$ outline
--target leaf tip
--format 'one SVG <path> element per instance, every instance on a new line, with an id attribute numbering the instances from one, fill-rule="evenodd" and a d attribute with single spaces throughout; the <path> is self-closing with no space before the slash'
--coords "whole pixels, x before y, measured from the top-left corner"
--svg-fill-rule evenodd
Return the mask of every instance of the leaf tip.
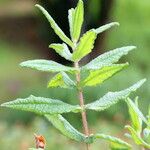
<path id="1" fill-rule="evenodd" d="M 126 67 L 129 66 L 129 62 L 127 62 L 123 65 Z"/>
<path id="2" fill-rule="evenodd" d="M 125 128 L 128 129 L 130 128 L 130 125 L 125 125 Z"/>
<path id="3" fill-rule="evenodd" d="M 130 47 L 128 48 L 132 50 L 138 48 L 135 46 L 127 46 Z"/>
<path id="4" fill-rule="evenodd" d="M 48 48 L 52 48 L 52 44 L 51 43 L 48 47 Z"/>
<path id="5" fill-rule="evenodd" d="M 78 2 L 82 4 L 83 4 L 83 0 L 79 0 Z"/>
<path id="6" fill-rule="evenodd" d="M 24 67 L 25 67 L 25 62 L 21 62 L 19 65 L 19 66 Z"/>
<path id="7" fill-rule="evenodd" d="M 141 85 L 145 83 L 147 79 L 145 78 L 139 81 L 139 82 Z"/>
<path id="8" fill-rule="evenodd" d="M 10 102 L 7 102 L 0 105 L 2 107 L 8 107 L 10 105 L 8 103 Z"/>
<path id="9" fill-rule="evenodd" d="M 117 25 L 115 26 L 120 26 L 120 23 L 118 22 L 112 22 L 112 25 L 114 26 Z"/>
<path id="10" fill-rule="evenodd" d="M 40 8 L 41 6 L 39 4 L 35 4 L 35 7 Z"/>
<path id="11" fill-rule="evenodd" d="M 0 105 L 1 107 L 5 107 L 5 103 L 4 103 Z"/>

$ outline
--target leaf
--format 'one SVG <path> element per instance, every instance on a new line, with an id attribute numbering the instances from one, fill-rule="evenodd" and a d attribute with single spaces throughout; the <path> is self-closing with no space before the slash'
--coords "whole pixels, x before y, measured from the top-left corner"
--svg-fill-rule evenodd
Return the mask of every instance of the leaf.
<path id="1" fill-rule="evenodd" d="M 119 26 L 119 23 L 117 22 L 114 22 L 107 24 L 100 27 L 96 29 L 95 29 L 97 34 L 104 32 L 104 31 L 109 29 L 110 28 L 114 26 Z"/>
<path id="2" fill-rule="evenodd" d="M 131 126 L 125 126 L 127 129 L 128 127 L 128 129 L 131 133 L 132 134 L 132 138 L 133 138 L 136 144 L 141 145 L 142 145 L 142 139 L 141 138 Z"/>
<path id="3" fill-rule="evenodd" d="M 73 47 L 73 43 L 72 42 L 65 34 L 56 23 L 54 20 L 46 10 L 41 6 L 37 4 L 35 5 L 40 11 L 41 9 L 41 11 L 45 16 L 49 22 L 54 31 L 59 37 L 59 38 L 70 46 Z"/>
<path id="4" fill-rule="evenodd" d="M 130 150 L 132 148 L 126 147 L 117 143 L 115 143 L 111 142 L 110 146 L 111 150 Z"/>
<path id="5" fill-rule="evenodd" d="M 126 150 L 131 149 L 131 146 L 127 143 L 118 138 L 108 135 L 102 134 L 95 134 L 94 137 L 96 139 L 103 139 L 108 141 L 115 146 L 120 147 L 124 148 L 121 150 Z"/>
<path id="6" fill-rule="evenodd" d="M 108 66 L 118 61 L 123 55 L 127 55 L 129 51 L 130 51 L 136 48 L 135 46 L 126 46 L 128 47 L 123 47 L 115 49 L 111 51 L 105 53 L 101 55 L 94 59 L 90 62 L 81 68 L 84 70 L 99 69 L 103 67 Z"/>
<path id="7" fill-rule="evenodd" d="M 30 60 L 23 62 L 20 64 L 22 67 L 26 67 L 34 69 L 41 71 L 48 72 L 59 72 L 63 71 L 70 72 L 77 70 L 76 69 L 72 67 L 65 66 L 56 62 L 49 60 L 44 60 L 40 59 L 38 60 Z"/>
<path id="8" fill-rule="evenodd" d="M 95 86 L 95 85 L 103 83 L 105 80 L 109 78 L 116 73 L 120 71 L 129 65 L 128 64 L 128 63 L 124 64 L 117 64 L 104 67 L 98 70 L 91 70 L 89 76 L 83 81 L 84 82 L 80 84 L 83 86 Z"/>
<path id="9" fill-rule="evenodd" d="M 98 100 L 92 103 L 86 105 L 86 109 L 94 110 L 97 111 L 101 111 L 106 109 L 115 104 L 120 100 L 125 99 L 131 94 L 129 93 L 136 91 L 146 80 L 147 79 L 142 79 L 144 80 L 141 80 L 135 84 L 128 88 L 124 90 L 116 92 L 109 92 L 101 98 Z"/>
<path id="10" fill-rule="evenodd" d="M 72 40 L 76 43 L 78 40 L 80 36 L 82 24 L 83 24 L 84 14 L 84 9 L 83 2 L 84 1 L 80 0 L 79 1 L 76 8 L 74 9 L 75 8 L 70 9 L 68 13 L 69 13 L 68 18 L 69 20 L 70 32 Z"/>
<path id="11" fill-rule="evenodd" d="M 146 142 L 150 144 L 150 129 L 149 128 L 145 128 L 143 131 L 144 139 Z"/>
<path id="12" fill-rule="evenodd" d="M 78 61 L 88 54 L 90 53 L 94 46 L 95 38 L 96 40 L 97 35 L 95 31 L 96 30 L 89 30 L 91 31 L 87 31 L 80 40 L 79 44 L 78 44 L 76 49 L 73 53 L 72 59 L 75 61 Z"/>
<path id="13" fill-rule="evenodd" d="M 28 111 L 30 112 L 34 112 L 41 115 L 46 114 L 59 114 L 73 112 L 75 113 L 80 112 L 81 109 L 79 105 L 75 105 L 75 106 L 62 102 L 63 101 L 53 99 L 40 97 L 36 97 L 32 95 L 27 98 L 23 99 L 20 98 L 10 102 L 7 102 L 1 105 L 1 106 L 15 109 L 20 110 Z"/>
<path id="14" fill-rule="evenodd" d="M 48 120 L 49 121 L 53 124 L 53 126 L 57 129 L 63 134 L 69 138 L 75 140 L 79 142 L 84 142 L 86 138 L 85 135 L 77 131 L 67 120 L 60 115 L 59 114 L 57 115 L 45 115 L 45 116 Z"/>
<path id="15" fill-rule="evenodd" d="M 48 82 L 48 87 L 51 88 L 55 87 L 70 88 L 71 89 L 75 87 L 75 82 L 71 80 L 69 76 L 64 72 L 60 72 L 62 73 L 59 73 L 51 79 L 49 83 Z"/>
<path id="16" fill-rule="evenodd" d="M 135 117 L 136 114 L 136 117 L 140 118 L 141 120 L 142 118 L 142 122 L 143 121 L 147 124 L 148 124 L 147 120 L 144 116 L 143 114 L 135 104 L 134 104 L 128 97 L 127 102 L 128 105 L 131 111 L 131 108 L 133 112 L 134 110 L 134 116 L 131 117 Z M 135 128 L 134 129 L 137 131 L 136 129 L 138 129 L 137 128 L 138 127 L 134 124 L 134 126 L 132 127 L 135 127 L 136 126 L 136 128 Z M 133 123 L 135 121 L 135 118 L 131 118 L 134 119 L 133 121 L 132 119 Z M 136 121 L 137 121 L 137 120 L 136 119 Z"/>
<path id="17" fill-rule="evenodd" d="M 127 102 L 128 108 L 132 123 L 132 126 L 139 135 L 141 134 L 142 130 L 142 121 L 137 112 L 138 106 L 138 104 L 134 104 L 129 97 L 126 102 Z"/>
<path id="18" fill-rule="evenodd" d="M 150 148 L 150 144 L 147 144 L 140 136 L 140 134 L 139 136 L 137 132 L 136 134 L 136 132 L 131 126 L 127 125 L 128 126 L 124 126 L 131 132 L 132 137 L 134 141 L 137 145 L 142 145 L 146 148 Z"/>
<path id="19" fill-rule="evenodd" d="M 68 46 L 64 43 L 62 44 L 52 44 L 48 47 L 51 48 L 53 48 L 59 55 L 63 57 L 67 60 L 71 60 L 72 56 L 72 55 L 69 50 Z"/>

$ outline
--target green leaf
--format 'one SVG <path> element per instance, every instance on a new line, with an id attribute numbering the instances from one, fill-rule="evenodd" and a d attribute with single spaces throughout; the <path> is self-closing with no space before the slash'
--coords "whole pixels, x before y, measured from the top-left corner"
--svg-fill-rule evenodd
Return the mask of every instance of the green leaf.
<path id="1" fill-rule="evenodd" d="M 86 138 L 85 135 L 76 130 L 65 118 L 58 114 L 59 115 L 45 115 L 45 116 L 48 120 L 49 121 L 53 124 L 53 126 L 57 129 L 64 135 L 71 139 L 75 140 L 79 142 L 84 142 Z"/>
<path id="2" fill-rule="evenodd" d="M 117 147 L 122 147 L 123 149 L 121 150 L 126 150 L 131 149 L 131 146 L 127 143 L 118 138 L 108 135 L 102 134 L 98 134 L 94 135 L 94 138 L 97 139 L 103 139 L 110 142 L 110 143 L 114 145 L 111 145 Z"/>
<path id="3" fill-rule="evenodd" d="M 78 40 L 80 36 L 82 24 L 83 24 L 84 14 L 84 9 L 83 2 L 84 1 L 80 0 L 79 1 L 76 8 L 75 9 L 73 8 L 69 10 L 69 14 L 68 16 L 70 29 L 70 33 L 73 41 L 76 43 Z"/>
<path id="4" fill-rule="evenodd" d="M 32 95 L 30 97 L 23 99 L 20 98 L 10 102 L 7 102 L 1 105 L 1 106 L 15 109 L 20 110 L 28 111 L 30 112 L 34 112 L 41 115 L 46 114 L 59 114 L 72 112 L 76 113 L 81 111 L 81 109 L 79 105 L 75 105 L 75 106 L 62 102 L 63 101 L 53 99 L 40 97 L 36 97 Z"/>
<path id="5" fill-rule="evenodd" d="M 79 44 L 78 44 L 76 49 L 73 53 L 72 59 L 75 61 L 78 61 L 88 54 L 90 53 L 94 46 L 95 38 L 96 40 L 97 35 L 95 31 L 96 30 L 89 30 L 91 31 L 87 31 L 80 40 Z"/>
<path id="6" fill-rule="evenodd" d="M 142 121 L 143 121 L 147 124 L 148 124 L 147 120 L 144 116 L 143 114 L 135 104 L 128 98 L 127 102 L 129 106 L 133 109 L 134 109 L 135 113 L 137 114 L 140 119 L 142 119 Z"/>
<path id="7" fill-rule="evenodd" d="M 125 99 L 130 95 L 130 93 L 135 91 L 139 88 L 140 88 L 142 84 L 146 81 L 146 79 L 142 79 L 144 80 L 141 80 L 132 86 L 124 90 L 117 92 L 108 92 L 108 93 L 98 100 L 92 103 L 86 105 L 86 109 L 94 110 L 97 111 L 101 111 L 106 109 L 115 104 L 120 100 Z"/>
<path id="8" fill-rule="evenodd" d="M 147 144 L 140 136 L 140 134 L 139 136 L 137 132 L 136 134 L 136 132 L 131 126 L 127 125 L 128 126 L 124 126 L 131 132 L 132 137 L 134 141 L 137 145 L 141 145 L 147 148 L 150 148 L 150 144 Z"/>
<path id="9" fill-rule="evenodd" d="M 70 88 L 71 89 L 75 87 L 75 82 L 71 80 L 69 76 L 64 72 L 60 72 L 62 73 L 59 73 L 51 79 L 49 83 L 48 82 L 48 87 L 51 88 L 55 87 Z"/>
<path id="10" fill-rule="evenodd" d="M 83 86 L 95 86 L 95 85 L 103 83 L 105 80 L 109 78 L 116 73 L 120 71 L 129 65 L 128 64 L 128 63 L 124 64 L 117 64 L 104 67 L 98 70 L 91 70 L 89 76 L 83 81 L 84 82 L 80 84 Z"/>
<path id="11" fill-rule="evenodd" d="M 40 11 L 41 9 L 41 11 L 45 16 L 49 22 L 54 31 L 59 37 L 59 38 L 70 46 L 73 47 L 73 43 L 72 42 L 65 34 L 56 23 L 54 20 L 46 10 L 41 6 L 37 4 L 35 5 Z"/>
<path id="12" fill-rule="evenodd" d="M 111 150 L 130 150 L 132 148 L 126 147 L 117 143 L 115 143 L 111 142 L 110 146 Z"/>
<path id="13" fill-rule="evenodd" d="M 142 128 L 142 121 L 138 114 L 140 112 L 140 114 L 142 113 L 139 111 L 137 102 L 135 105 L 131 100 L 131 99 L 128 98 L 126 102 L 127 102 L 128 108 L 132 123 L 132 126 L 139 135 L 141 134 Z M 138 109 L 138 113 L 137 112 Z"/>
<path id="14" fill-rule="evenodd" d="M 72 56 L 72 55 L 69 50 L 68 46 L 64 43 L 62 44 L 52 44 L 48 47 L 51 48 L 53 48 L 59 55 L 63 57 L 67 60 L 71 60 Z"/>
<path id="15" fill-rule="evenodd" d="M 123 55 L 127 55 L 129 51 L 130 51 L 136 48 L 135 46 L 126 46 L 128 47 L 123 47 L 115 49 L 111 51 L 105 53 L 99 56 L 81 68 L 84 70 L 99 69 L 103 67 L 108 66 L 118 61 Z"/>
<path id="16" fill-rule="evenodd" d="M 119 23 L 117 22 L 114 22 L 107 24 L 100 27 L 96 29 L 95 29 L 97 34 L 101 33 L 109 29 L 114 26 L 119 26 Z"/>
<path id="17" fill-rule="evenodd" d="M 22 67 L 26 67 L 34 69 L 41 71 L 48 72 L 59 72 L 63 71 L 70 72 L 77 70 L 76 69 L 72 67 L 65 66 L 56 62 L 49 60 L 44 60 L 40 59 L 38 60 L 30 60 L 23 62 L 20 64 Z"/>
<path id="18" fill-rule="evenodd" d="M 143 131 L 144 139 L 146 142 L 150 144 L 150 129 L 149 128 L 145 128 Z"/>

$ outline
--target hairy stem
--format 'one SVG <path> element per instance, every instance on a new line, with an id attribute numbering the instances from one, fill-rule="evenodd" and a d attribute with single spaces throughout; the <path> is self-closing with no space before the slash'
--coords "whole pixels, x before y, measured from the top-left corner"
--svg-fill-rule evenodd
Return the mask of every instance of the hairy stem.
<path id="1" fill-rule="evenodd" d="M 89 131 L 88 124 L 87 120 L 86 111 L 84 109 L 85 104 L 84 106 L 84 100 L 82 88 L 79 87 L 80 81 L 80 72 L 79 70 L 76 74 L 76 78 L 78 89 L 77 87 L 78 91 L 78 96 L 80 103 L 80 107 L 81 105 L 82 110 L 84 110 L 84 111 L 81 112 L 82 120 L 83 127 L 84 133 L 88 138 L 89 134 Z M 79 69 L 79 63 L 77 62 L 75 62 L 74 65 L 76 69 Z M 89 150 L 90 149 L 89 146 L 90 148 L 89 144 L 86 144 L 86 149 Z"/>

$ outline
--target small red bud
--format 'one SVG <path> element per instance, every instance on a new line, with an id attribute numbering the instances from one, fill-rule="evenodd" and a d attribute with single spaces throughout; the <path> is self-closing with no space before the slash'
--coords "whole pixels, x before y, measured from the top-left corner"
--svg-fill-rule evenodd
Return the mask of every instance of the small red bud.
<path id="1" fill-rule="evenodd" d="M 39 135 L 34 134 L 35 138 L 36 146 L 36 148 L 40 148 L 44 150 L 46 145 L 46 141 L 44 137 L 45 136 Z"/>

